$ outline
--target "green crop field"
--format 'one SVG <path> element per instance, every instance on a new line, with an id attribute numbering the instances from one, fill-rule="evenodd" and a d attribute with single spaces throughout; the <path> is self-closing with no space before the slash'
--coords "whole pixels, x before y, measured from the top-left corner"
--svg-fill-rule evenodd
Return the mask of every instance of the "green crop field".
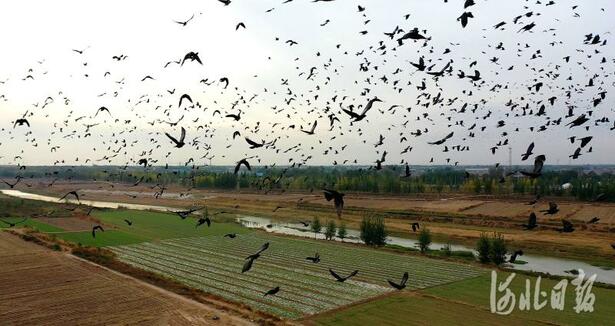
<path id="1" fill-rule="evenodd" d="M 214 216 L 210 227 L 203 225 L 196 228 L 196 218 L 189 218 L 182 220 L 178 215 L 171 213 L 164 213 L 144 211 L 120 210 L 107 210 L 103 211 L 97 211 L 92 215 L 101 221 L 105 224 L 109 224 L 126 233 L 136 234 L 140 237 L 151 240 L 156 240 L 176 238 L 195 237 L 207 235 L 223 235 L 227 233 L 242 233 L 251 231 L 238 225 L 230 223 L 218 223 Z M 124 218 L 129 220 L 133 223 L 131 227 L 125 223 Z"/>
<path id="2" fill-rule="evenodd" d="M 412 294 L 408 293 L 398 294 L 338 311 L 316 316 L 308 321 L 309 324 L 324 325 L 361 325 L 373 324 L 376 320 L 381 325 L 422 325 L 426 324 L 437 325 L 493 325 L 497 324 L 516 325 L 556 324 L 567 325 L 601 325 L 608 320 L 615 320 L 615 290 L 593 287 L 592 292 L 596 297 L 593 313 L 576 313 L 573 309 L 575 302 L 574 286 L 569 284 L 566 292 L 565 307 L 563 311 L 551 309 L 549 303 L 539 311 L 520 311 L 516 308 L 509 316 L 502 316 L 491 313 L 489 304 L 491 279 L 489 274 L 422 290 Z M 525 280 L 530 279 L 532 295 L 537 277 L 518 274 L 509 287 L 517 296 L 525 290 Z M 541 279 L 541 290 L 548 293 L 558 281 Z M 501 271 L 498 275 L 498 283 L 510 275 Z"/>
<path id="3" fill-rule="evenodd" d="M 118 255 L 119 259 L 134 266 L 175 279 L 185 284 L 228 299 L 247 304 L 257 309 L 288 318 L 295 318 L 318 313 L 392 291 L 386 280 L 390 279 L 398 281 L 406 270 L 410 275 L 408 289 L 424 288 L 477 276 L 485 272 L 477 267 L 414 256 L 402 255 L 353 246 L 308 240 L 288 238 L 254 232 L 240 235 L 234 239 L 212 236 L 169 240 L 110 248 Z M 254 252 L 266 241 L 271 245 L 254 264 L 253 269 L 242 275 L 241 270 L 245 257 Z M 344 283 L 336 282 L 329 273 L 329 267 L 343 275 L 357 269 L 359 275 Z M 279 285 L 281 290 L 276 296 L 263 297 L 264 292 Z M 307 261 L 304 257 L 313 256 L 318 251 L 322 260 L 318 265 Z"/>
<path id="4" fill-rule="evenodd" d="M 107 230 L 104 232 L 97 231 L 95 239 L 92 235 L 91 231 L 73 232 L 68 232 L 54 233 L 55 236 L 66 241 L 80 244 L 83 246 L 102 247 L 120 245 L 133 244 L 148 241 L 148 239 L 132 233 L 126 233 L 121 231 L 111 230 Z"/>
<path id="5" fill-rule="evenodd" d="M 608 320 L 615 321 L 615 290 L 596 287 L 591 288 L 596 297 L 594 308 L 594 312 L 577 314 L 574 310 L 575 302 L 575 286 L 569 283 L 567 287 L 565 303 L 565 307 L 563 311 L 550 309 L 550 304 L 538 311 L 527 312 L 516 309 L 511 315 L 520 318 L 547 321 L 570 325 L 597 325 Z M 489 274 L 480 277 L 426 290 L 426 293 L 439 297 L 451 300 L 466 302 L 473 305 L 489 309 L 489 299 L 491 276 Z M 525 288 L 525 280 L 530 279 L 532 293 L 534 293 L 535 277 L 518 274 L 509 287 L 516 294 L 522 293 Z M 542 278 L 541 283 L 541 290 L 549 292 L 558 281 Z M 501 272 L 498 275 L 498 282 L 502 282 L 509 274 Z"/>
<path id="6" fill-rule="evenodd" d="M 251 231 L 236 224 L 230 223 L 219 223 L 214 220 L 210 227 L 204 225 L 196 228 L 196 219 L 190 218 L 183 220 L 177 215 L 170 213 L 161 213 L 145 211 L 119 210 L 96 211 L 93 216 L 107 226 L 105 232 L 97 232 L 94 239 L 90 231 L 78 232 L 61 232 L 54 235 L 64 240 L 88 246 L 100 247 L 124 245 L 164 239 L 195 237 L 210 235 L 223 235 L 229 233 L 243 233 Z M 128 219 L 133 223 L 130 227 L 123 219 Z M 46 232 L 53 232 L 49 231 L 40 230 Z"/>
<path id="7" fill-rule="evenodd" d="M 327 313 L 305 321 L 309 325 L 332 325 L 340 326 L 363 325 L 478 325 L 545 325 L 541 323 L 523 320 L 513 317 L 495 315 L 486 310 L 461 303 L 445 301 L 440 299 L 423 296 L 407 292 L 403 292 L 377 300 L 338 311 Z"/>
<path id="8" fill-rule="evenodd" d="M 27 226 L 32 228 L 41 232 L 60 232 L 65 230 L 58 227 L 37 221 L 33 219 L 27 219 L 25 222 L 17 224 L 16 227 L 25 227 Z M 1 221 L 7 221 L 5 222 L 15 223 L 19 222 L 23 220 L 23 218 L 2 218 Z M 10 226 L 6 223 L 0 222 L 0 229 L 7 228 Z"/>

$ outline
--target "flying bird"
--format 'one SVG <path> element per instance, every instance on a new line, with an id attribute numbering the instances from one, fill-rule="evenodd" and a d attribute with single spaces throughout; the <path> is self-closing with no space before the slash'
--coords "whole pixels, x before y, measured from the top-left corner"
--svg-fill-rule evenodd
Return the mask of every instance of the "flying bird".
<path id="1" fill-rule="evenodd" d="M 320 261 L 320 257 L 319 253 L 316 253 L 314 257 L 306 257 L 306 260 L 312 261 L 314 263 L 319 263 Z"/>
<path id="2" fill-rule="evenodd" d="M 527 230 L 531 230 L 537 227 L 537 217 L 535 213 L 533 211 L 528 218 L 528 222 L 529 223 L 521 225 Z"/>
<path id="3" fill-rule="evenodd" d="M 339 192 L 334 190 L 327 189 L 323 189 L 324 195 L 326 200 L 329 201 L 333 200 L 336 210 L 338 218 L 341 218 L 344 202 L 343 198 L 345 194 Z"/>
<path id="4" fill-rule="evenodd" d="M 346 277 L 342 277 L 335 272 L 330 268 L 329 271 L 332 276 L 339 282 L 344 282 L 349 279 L 358 274 L 358 273 L 360 271 L 356 270 L 352 272 L 347 276 Z"/>
<path id="5" fill-rule="evenodd" d="M 181 127 L 181 133 L 180 138 L 178 141 L 176 138 L 165 132 L 165 135 L 174 143 L 176 148 L 182 148 L 185 144 L 184 140 L 185 140 L 186 135 L 186 131 L 184 127 Z"/>
<path id="6" fill-rule="evenodd" d="M 27 119 L 21 118 L 23 119 L 18 119 L 14 122 L 13 129 L 17 126 L 21 126 L 26 125 L 29 127 L 30 127 L 30 124 Z"/>
<path id="7" fill-rule="evenodd" d="M 3 220 L 0 219 L 0 221 L 1 221 L 6 224 L 9 225 L 10 228 L 14 227 L 18 224 L 20 224 L 26 221 L 27 219 L 28 218 L 24 218 L 23 220 L 16 222 L 10 222 Z"/>
<path id="8" fill-rule="evenodd" d="M 65 199 L 70 195 L 74 196 L 77 200 L 78 202 L 80 201 L 78 193 L 75 191 L 69 191 L 62 197 L 57 201 L 61 201 Z"/>
<path id="9" fill-rule="evenodd" d="M 528 147 L 525 153 L 522 154 L 522 161 L 524 161 L 528 159 L 533 154 L 532 150 L 534 149 L 534 143 L 532 142 Z"/>
<path id="10" fill-rule="evenodd" d="M 251 167 L 248 161 L 245 158 L 237 162 L 234 170 L 234 174 L 237 175 L 237 174 L 240 169 L 241 165 L 243 165 L 250 171 L 251 171 Z"/>
<path id="11" fill-rule="evenodd" d="M 409 277 L 409 273 L 407 272 L 405 272 L 402 277 L 400 281 L 400 283 L 396 283 L 390 280 L 387 280 L 390 285 L 394 288 L 398 290 L 401 290 L 405 288 Z"/>
<path id="12" fill-rule="evenodd" d="M 428 143 L 428 144 L 433 145 L 440 145 L 446 142 L 446 141 L 454 136 L 454 132 L 450 132 L 448 135 L 441 139 L 437 141 Z"/>
<path id="13" fill-rule="evenodd" d="M 542 170 L 546 159 L 545 155 L 540 155 L 535 157 L 534 166 L 532 172 L 520 171 L 523 175 L 527 176 L 533 179 L 538 177 L 542 175 Z"/>
<path id="14" fill-rule="evenodd" d="M 190 51 L 192 52 L 188 52 L 184 57 L 181 63 L 181 66 L 183 66 L 186 61 L 189 60 L 193 62 L 195 61 L 202 65 L 203 64 L 198 54 L 198 52 L 194 52 Z"/>
<path id="15" fill-rule="evenodd" d="M 522 256 L 524 254 L 523 250 L 518 250 L 514 251 L 509 259 L 509 263 L 515 263 L 516 260 L 518 256 Z"/>
<path id="16" fill-rule="evenodd" d="M 274 295 L 278 293 L 280 291 L 280 287 L 278 286 L 274 288 L 267 291 L 263 296 Z"/>
<path id="17" fill-rule="evenodd" d="M 558 205 L 554 202 L 549 202 L 549 208 L 545 210 L 541 210 L 540 212 L 544 212 L 544 215 L 553 215 L 559 212 L 559 210 Z"/>
<path id="18" fill-rule="evenodd" d="M 95 238 L 96 236 L 96 230 L 99 230 L 103 232 L 105 231 L 102 226 L 98 225 L 97 225 L 92 228 L 92 237 Z"/>

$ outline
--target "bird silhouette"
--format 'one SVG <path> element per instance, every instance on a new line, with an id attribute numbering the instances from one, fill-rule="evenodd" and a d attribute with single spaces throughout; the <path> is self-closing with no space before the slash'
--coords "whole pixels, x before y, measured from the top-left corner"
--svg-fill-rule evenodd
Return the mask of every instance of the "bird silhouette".
<path id="1" fill-rule="evenodd" d="M 316 253 L 314 257 L 306 257 L 306 260 L 312 261 L 314 263 L 319 263 L 320 261 L 320 257 L 319 253 Z"/>
<path id="2" fill-rule="evenodd" d="M 234 174 L 237 175 L 237 174 L 240 169 L 241 165 L 243 165 L 250 171 L 251 171 L 251 167 L 248 161 L 245 158 L 241 160 L 237 162 L 237 163 L 234 170 Z"/>
<path id="3" fill-rule="evenodd" d="M 261 253 L 262 253 L 269 248 L 269 242 L 267 242 L 261 246 L 257 252 L 245 258 L 245 261 L 242 269 L 242 273 L 244 273 L 248 271 L 252 268 L 254 261 L 260 257 Z"/>
<path id="4" fill-rule="evenodd" d="M 27 119 L 23 119 L 23 118 L 21 119 L 17 119 L 14 123 L 13 128 L 17 127 L 15 126 L 19 126 L 28 125 L 26 126 L 30 127 L 30 124 Z"/>
<path id="5" fill-rule="evenodd" d="M 537 227 L 537 217 L 535 213 L 533 212 L 531 213 L 530 213 L 527 224 L 523 224 L 522 226 L 527 230 L 531 230 Z"/>
<path id="6" fill-rule="evenodd" d="M 514 264 L 518 256 L 522 256 L 524 254 L 523 250 L 517 250 L 512 253 L 510 259 L 509 257 L 509 262 Z"/>
<path id="7" fill-rule="evenodd" d="M 566 233 L 572 233 L 575 229 L 573 225 L 570 221 L 566 220 L 562 220 L 562 228 L 558 229 L 559 232 Z"/>
<path id="8" fill-rule="evenodd" d="M 269 290 L 265 293 L 264 294 L 263 296 L 269 296 L 277 294 L 280 290 L 280 287 L 278 286 L 274 288 Z"/>
<path id="9" fill-rule="evenodd" d="M 356 270 L 352 272 L 347 276 L 346 277 L 342 277 L 335 272 L 331 269 L 329 269 L 330 274 L 339 282 L 344 282 L 353 277 L 357 275 L 359 271 L 357 270 Z"/>
<path id="10" fill-rule="evenodd" d="M 24 222 L 28 219 L 26 218 L 25 218 L 20 221 L 16 222 L 11 222 L 0 219 L 0 221 L 1 221 L 9 226 L 10 228 L 15 227 L 15 226 Z"/>
<path id="11" fill-rule="evenodd" d="M 182 148 L 185 144 L 184 140 L 185 140 L 186 135 L 186 131 L 184 127 L 181 127 L 181 134 L 179 140 L 167 133 L 164 134 L 174 143 L 176 148 Z"/>
<path id="12" fill-rule="evenodd" d="M 334 190 L 327 189 L 323 189 L 324 195 L 326 200 L 329 201 L 333 200 L 336 211 L 338 218 L 341 218 L 343 208 L 344 204 L 344 194 Z"/>
<path id="13" fill-rule="evenodd" d="M 97 225 L 92 228 L 92 237 L 95 238 L 96 238 L 96 231 L 99 230 L 103 232 L 105 231 L 102 226 L 98 225 Z"/>
<path id="14" fill-rule="evenodd" d="M 409 272 L 405 272 L 402 277 L 400 281 L 400 283 L 396 283 L 390 280 L 387 280 L 390 285 L 394 288 L 398 290 L 402 290 L 402 289 L 406 288 L 406 284 L 408 280 L 409 276 Z"/>
<path id="15" fill-rule="evenodd" d="M 559 212 L 559 210 L 558 205 L 554 202 L 549 202 L 549 208 L 545 210 L 541 210 L 540 212 L 544 212 L 544 215 L 553 215 Z"/>
<path id="16" fill-rule="evenodd" d="M 186 54 L 180 64 L 182 67 L 187 60 L 188 60 L 192 62 L 196 61 L 198 63 L 202 65 L 203 64 L 198 54 L 198 52 L 193 52 L 191 51 Z"/>
<path id="17" fill-rule="evenodd" d="M 78 191 L 70 191 L 68 192 L 57 201 L 61 201 L 65 199 L 70 195 L 74 196 L 79 203 L 80 199 L 79 196 L 77 192 Z"/>
<path id="18" fill-rule="evenodd" d="M 543 167 L 546 160 L 546 159 L 545 155 L 540 155 L 535 158 L 533 170 L 531 172 L 521 171 L 522 174 L 529 177 L 533 179 L 541 176 Z"/>

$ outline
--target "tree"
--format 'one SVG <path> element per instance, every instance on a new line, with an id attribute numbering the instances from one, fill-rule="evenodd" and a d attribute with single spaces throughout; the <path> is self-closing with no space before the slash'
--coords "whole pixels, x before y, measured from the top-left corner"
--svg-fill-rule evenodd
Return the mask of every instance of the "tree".
<path id="1" fill-rule="evenodd" d="M 341 239 L 343 243 L 344 237 L 345 239 L 347 235 L 347 231 L 346 228 L 345 223 L 342 222 L 338 228 L 337 233 L 337 237 Z"/>
<path id="2" fill-rule="evenodd" d="M 418 242 L 421 253 L 425 253 L 428 250 L 432 240 L 430 232 L 428 228 L 423 228 L 420 232 L 418 236 Z"/>
<path id="3" fill-rule="evenodd" d="M 363 217 L 360 228 L 360 237 L 363 242 L 368 245 L 377 246 L 381 246 L 386 244 L 386 240 L 387 234 L 383 217 L 379 216 L 371 215 L 367 215 Z"/>
<path id="4" fill-rule="evenodd" d="M 335 237 L 337 229 L 337 228 L 336 224 L 334 220 L 329 220 L 326 226 L 325 233 L 325 237 L 327 240 L 331 240 Z"/>
<path id="5" fill-rule="evenodd" d="M 489 257 L 491 261 L 497 265 L 499 265 L 505 262 L 505 257 L 507 250 L 503 235 L 500 233 L 494 233 L 490 244 Z"/>
<path id="6" fill-rule="evenodd" d="M 317 234 L 321 232 L 322 228 L 322 226 L 320 220 L 319 221 L 318 217 L 314 217 L 314 218 L 311 224 L 311 229 L 315 234 L 315 239 L 317 235 Z"/>
<path id="7" fill-rule="evenodd" d="M 481 233 L 481 235 L 477 242 L 476 249 L 478 253 L 478 257 L 480 262 L 483 263 L 488 263 L 490 260 L 490 241 L 488 237 L 485 233 Z"/>

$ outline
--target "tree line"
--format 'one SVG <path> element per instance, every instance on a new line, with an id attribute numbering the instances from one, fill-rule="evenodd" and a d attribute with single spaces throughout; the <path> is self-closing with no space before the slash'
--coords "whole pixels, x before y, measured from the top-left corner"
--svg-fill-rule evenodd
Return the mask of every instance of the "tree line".
<path id="1" fill-rule="evenodd" d="M 326 187 L 348 192 L 358 192 L 388 194 L 437 194 L 456 193 L 482 195 L 533 195 L 573 197 L 582 200 L 592 200 L 602 193 L 606 201 L 615 201 L 615 173 L 588 173 L 579 168 L 544 172 L 540 178 L 533 180 L 518 175 L 506 176 L 507 170 L 501 167 L 491 168 L 485 173 L 467 175 L 465 170 L 447 167 L 430 168 L 419 171 L 408 177 L 401 177 L 403 166 L 388 166 L 379 171 L 365 168 L 353 169 L 342 167 L 306 167 L 290 169 L 254 167 L 253 171 L 234 174 L 231 167 L 208 167 L 201 169 L 193 169 L 189 167 L 150 167 L 146 168 L 132 167 L 76 167 L 70 168 L 32 167 L 22 171 L 14 167 L 0 167 L 0 177 L 7 180 L 21 174 L 24 178 L 47 178 L 65 180 L 87 180 L 129 183 L 159 184 L 164 185 L 175 184 L 199 189 L 246 190 L 264 190 L 317 191 Z"/>

